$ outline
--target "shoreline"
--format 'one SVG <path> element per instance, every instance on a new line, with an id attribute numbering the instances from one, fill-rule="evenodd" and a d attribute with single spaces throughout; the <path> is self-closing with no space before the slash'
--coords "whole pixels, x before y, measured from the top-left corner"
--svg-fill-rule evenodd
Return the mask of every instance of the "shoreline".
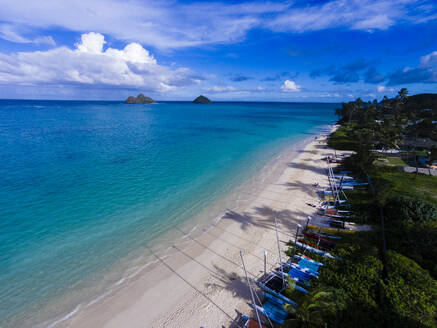
<path id="1" fill-rule="evenodd" d="M 162 255 L 150 247 L 149 252 L 156 260 L 140 270 L 136 276 L 126 278 L 127 284 L 121 288 L 90 302 L 85 309 L 76 309 L 63 317 L 51 322 L 50 327 L 117 327 L 121 326 L 138 327 L 178 327 L 181 319 L 192 321 L 182 326 L 214 326 L 218 323 L 228 326 L 238 317 L 234 310 L 247 314 L 251 312 L 248 302 L 248 290 L 242 276 L 241 261 L 239 257 L 239 250 L 243 251 L 251 277 L 255 277 L 263 267 L 263 252 L 267 250 L 269 267 L 277 261 L 276 238 L 272 229 L 273 216 L 277 216 L 281 239 L 293 232 L 294 228 L 289 222 L 291 218 L 296 222 L 304 220 L 306 216 L 313 213 L 314 209 L 304 204 L 313 202 L 316 196 L 315 190 L 311 193 L 311 185 L 316 181 L 321 183 L 319 175 L 306 167 L 305 161 L 315 161 L 321 157 L 323 150 L 317 148 L 320 138 L 314 141 L 314 135 L 298 142 L 304 149 L 288 147 L 266 165 L 279 165 L 281 173 L 265 184 L 249 203 L 241 208 L 227 211 L 223 217 L 218 216 L 213 224 L 199 229 L 196 225 L 189 233 L 179 228 L 181 243 L 168 247 L 172 254 Z M 220 302 L 216 302 L 216 293 L 220 294 Z M 196 311 L 205 308 L 206 312 Z M 168 295 L 165 300 L 161 295 Z"/>

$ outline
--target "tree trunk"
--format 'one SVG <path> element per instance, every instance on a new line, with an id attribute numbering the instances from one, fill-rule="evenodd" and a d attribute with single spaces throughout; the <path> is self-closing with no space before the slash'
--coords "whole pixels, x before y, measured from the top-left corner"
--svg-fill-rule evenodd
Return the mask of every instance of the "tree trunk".
<path id="1" fill-rule="evenodd" d="M 383 207 L 381 206 L 379 206 L 380 217 L 381 221 L 382 248 L 382 252 L 383 272 L 383 278 L 385 279 L 387 276 L 386 254 L 387 249 L 386 248 L 386 238 L 385 233 L 384 218 Z"/>
<path id="2" fill-rule="evenodd" d="M 414 141 L 414 150 L 415 158 L 416 174 L 416 178 L 418 175 L 418 164 L 416 151 L 417 149 L 416 145 L 417 147 L 417 139 L 418 135 L 416 133 Z"/>

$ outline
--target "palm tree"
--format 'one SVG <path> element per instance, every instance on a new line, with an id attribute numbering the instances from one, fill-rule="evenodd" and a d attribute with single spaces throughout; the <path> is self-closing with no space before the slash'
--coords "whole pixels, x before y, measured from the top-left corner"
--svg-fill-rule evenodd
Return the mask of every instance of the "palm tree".
<path id="1" fill-rule="evenodd" d="M 330 289 L 328 290 L 316 290 L 306 295 L 303 300 L 295 310 L 291 305 L 286 305 L 284 308 L 290 312 L 295 313 L 295 317 L 293 319 L 287 320 L 285 327 L 305 327 L 303 328 L 322 327 L 325 325 L 325 318 L 328 316 L 334 316 L 341 305 L 335 298 L 335 289 Z"/>
<path id="2" fill-rule="evenodd" d="M 352 118 L 357 108 L 355 102 L 351 102 L 353 101 L 346 103 L 342 103 L 342 107 L 337 109 L 336 110 L 336 115 L 340 117 L 340 121 L 347 121 L 348 123 L 352 121 Z"/>
<path id="3" fill-rule="evenodd" d="M 374 199 L 379 209 L 381 225 L 382 252 L 383 272 L 383 277 L 386 278 L 387 276 L 387 270 L 386 255 L 387 251 L 386 240 L 385 227 L 384 208 L 386 204 L 392 190 L 392 186 L 390 182 L 385 180 L 379 180 L 376 184 L 374 191 L 373 189 L 374 195 Z"/>
<path id="4" fill-rule="evenodd" d="M 435 146 L 433 146 L 429 154 L 429 159 L 430 165 L 428 167 L 430 177 L 431 175 L 431 164 L 435 161 L 437 161 L 437 147 Z"/>
<path id="5" fill-rule="evenodd" d="M 401 129 L 397 126 L 394 120 L 390 118 L 385 118 L 382 123 L 377 125 L 377 130 L 375 135 L 376 137 L 376 141 L 380 148 L 385 151 L 387 149 L 394 148 L 398 148 L 398 144 L 401 139 L 401 132 L 400 134 Z"/>
<path id="6" fill-rule="evenodd" d="M 372 129 L 366 128 L 362 128 L 354 131 L 354 135 L 353 136 L 357 142 L 355 150 L 357 154 L 356 155 L 356 166 L 360 174 L 363 175 L 367 174 L 373 167 L 373 163 L 376 158 L 375 154 L 372 151 L 376 142 L 376 132 Z"/>
<path id="7" fill-rule="evenodd" d="M 398 97 L 403 100 L 406 100 L 408 94 L 408 90 L 406 88 L 402 88 L 398 93 Z"/>

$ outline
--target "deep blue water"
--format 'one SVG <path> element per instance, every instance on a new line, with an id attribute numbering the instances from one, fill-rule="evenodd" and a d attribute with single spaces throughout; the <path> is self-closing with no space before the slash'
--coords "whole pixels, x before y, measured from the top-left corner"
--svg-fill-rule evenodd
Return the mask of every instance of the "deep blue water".
<path id="1" fill-rule="evenodd" d="M 306 103 L 217 103 L 209 105 L 196 105 L 184 102 L 171 102 L 154 105 L 125 105 L 119 102 L 17 101 L 0 100 L 0 325 L 13 326 L 23 318 L 28 319 L 42 307 L 76 289 L 86 280 L 97 276 L 112 265 L 170 229 L 176 224 L 189 220 L 223 194 L 240 184 L 270 159 L 280 146 L 301 140 L 322 126 L 333 123 L 336 104 Z"/>

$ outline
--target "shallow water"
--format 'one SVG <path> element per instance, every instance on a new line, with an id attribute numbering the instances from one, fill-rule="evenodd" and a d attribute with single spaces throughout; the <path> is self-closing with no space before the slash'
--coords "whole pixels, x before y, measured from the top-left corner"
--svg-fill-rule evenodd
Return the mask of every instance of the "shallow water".
<path id="1" fill-rule="evenodd" d="M 99 282 L 101 286 L 96 295 L 103 292 L 105 283 L 115 283 L 101 278 L 103 273 L 125 258 L 130 257 L 133 263 L 140 263 L 137 252 L 178 225 L 188 222 L 202 213 L 201 220 L 210 221 L 220 213 L 212 211 L 204 212 L 217 200 L 244 182 L 271 159 L 281 147 L 292 144 L 320 131 L 321 127 L 333 123 L 336 104 L 302 103 L 217 103 L 209 105 L 199 105 L 183 102 L 171 102 L 154 105 L 126 105 L 116 102 L 18 101 L 1 100 L 0 106 L 0 326 L 15 326 L 20 322 L 36 324 L 31 318 L 43 307 L 71 294 L 71 306 L 85 300 L 82 290 Z M 51 306 L 49 316 L 56 318 L 66 312 L 65 302 L 58 306 Z"/>

